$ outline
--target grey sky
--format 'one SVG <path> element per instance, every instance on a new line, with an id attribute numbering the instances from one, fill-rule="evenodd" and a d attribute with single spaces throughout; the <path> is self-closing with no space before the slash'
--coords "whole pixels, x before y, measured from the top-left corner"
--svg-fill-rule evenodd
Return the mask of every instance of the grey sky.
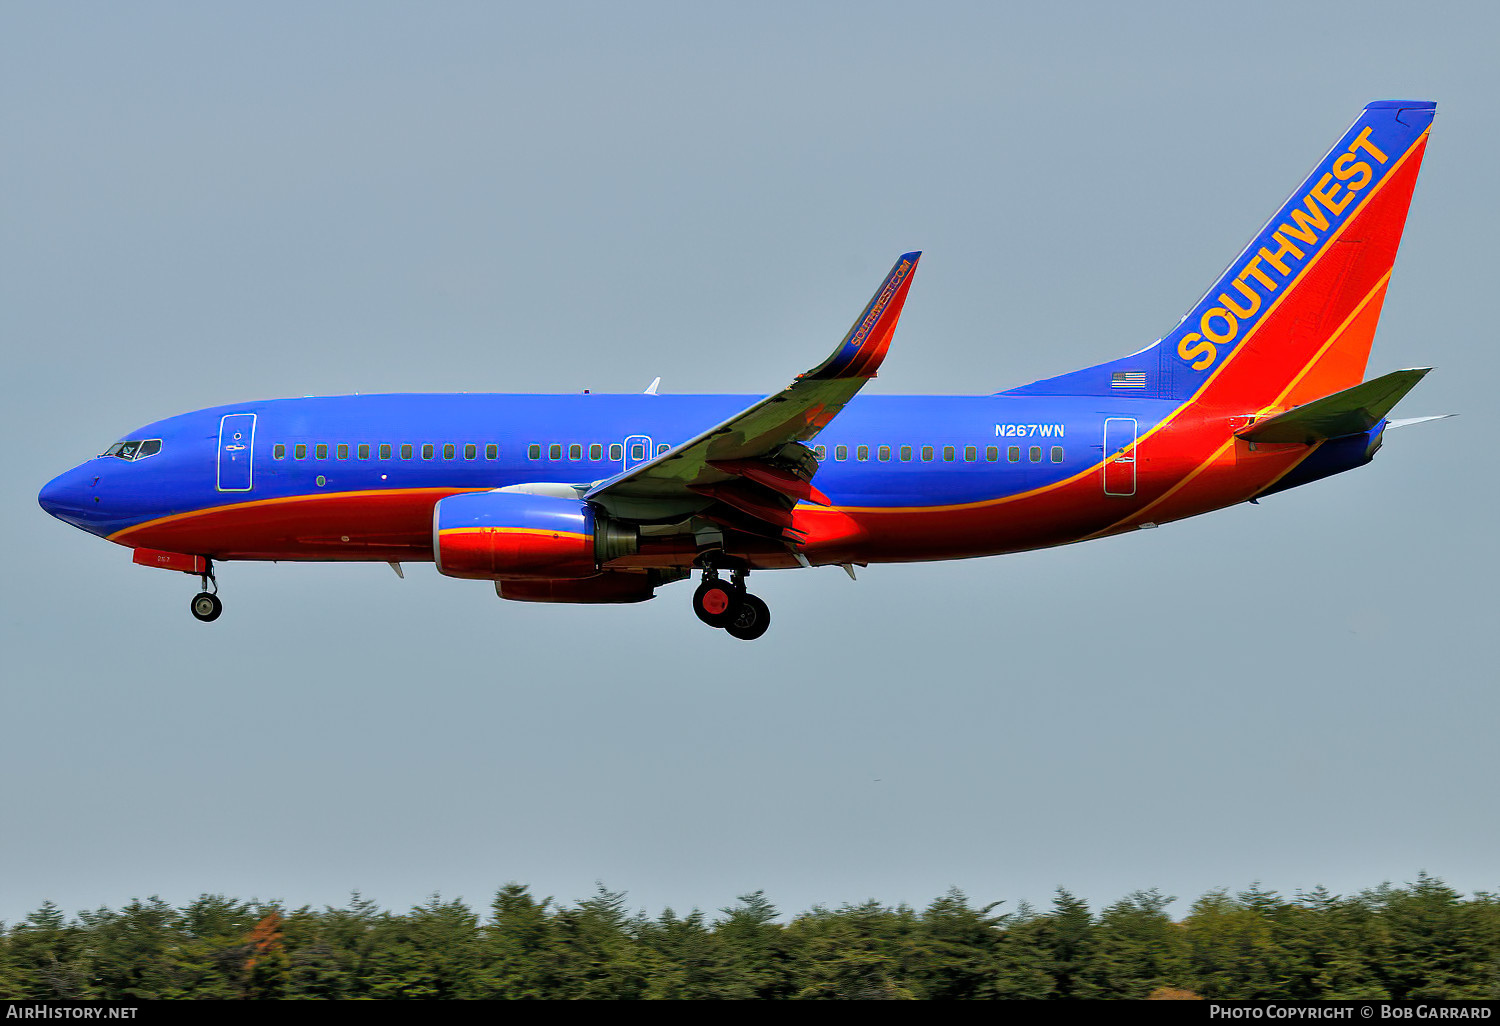
<path id="1" fill-rule="evenodd" d="M 483 906 L 507 879 L 571 901 L 602 880 L 642 907 L 714 908 L 761 887 L 786 911 L 869 898 L 922 904 L 956 883 L 978 900 L 1044 901 L 1062 884 L 1098 903 L 1150 885 L 1189 899 L 1216 885 L 1350 890 L 1431 871 L 1464 891 L 1500 886 L 1495 601 L 1494 300 L 1499 12 L 1493 5 L 1318 4 L 976 5 L 26 4 L 0 3 L 0 416 L 6 444 L 0 522 L 9 541 L 0 610 L 0 920 L 13 921 L 49 898 L 71 911 L 155 893 L 179 903 L 205 891 L 339 905 L 352 887 L 398 909 L 437 891 Z M 636 608 L 550 608 L 500 602 L 489 588 L 413 567 L 232 564 L 221 571 L 226 614 L 210 627 L 190 618 L 191 578 L 132 566 L 128 553 L 50 519 L 34 503 L 40 484 L 143 423 L 194 408 L 252 398 L 361 391 L 638 391 L 659 374 L 665 391 L 769 391 L 824 357 L 900 251 L 926 251 L 877 392 L 991 392 L 1135 350 L 1169 329 L 1371 98 L 1435 98 L 1440 108 L 1370 368 L 1436 365 L 1400 414 L 1460 412 L 1463 418 L 1394 433 L 1372 467 L 1275 498 L 1129 537 L 1012 557 L 940 564 L 758 574 L 774 623 L 763 642 L 743 645 L 696 623 L 681 584 Z"/>

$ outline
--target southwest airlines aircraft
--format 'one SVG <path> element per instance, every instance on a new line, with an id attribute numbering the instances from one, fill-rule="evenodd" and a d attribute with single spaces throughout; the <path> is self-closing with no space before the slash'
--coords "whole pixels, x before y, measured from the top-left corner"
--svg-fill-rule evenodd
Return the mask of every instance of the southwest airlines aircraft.
<path id="1" fill-rule="evenodd" d="M 751 570 L 932 560 L 1001 554 L 1110 536 L 1223 508 L 1361 466 L 1380 448 L 1388 414 L 1427 369 L 1402 370 L 1364 381 L 1365 367 L 1436 108 L 1430 101 L 1373 102 L 1170 334 L 1132 355 L 993 395 L 857 397 L 892 341 L 920 254 L 903 254 L 830 357 L 770 396 L 575 395 L 365 395 L 274 400 L 211 408 L 149 424 L 46 485 L 38 501 L 53 516 L 133 550 L 135 562 L 202 577 L 191 611 L 204 622 L 219 616 L 215 560 L 386 561 L 433 561 L 442 575 L 493 581 L 501 598 L 539 602 L 624 603 L 651 599 L 657 587 L 702 573 L 692 604 L 699 619 L 749 641 L 769 625 L 768 607 L 744 587 Z"/>

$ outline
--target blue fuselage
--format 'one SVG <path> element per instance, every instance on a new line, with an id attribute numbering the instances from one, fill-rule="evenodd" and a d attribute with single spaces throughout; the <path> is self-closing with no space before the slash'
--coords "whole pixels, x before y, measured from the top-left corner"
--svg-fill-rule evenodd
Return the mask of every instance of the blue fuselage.
<path id="1" fill-rule="evenodd" d="M 148 424 L 128 437 L 162 442 L 159 453 L 136 461 L 94 458 L 49 483 L 41 498 L 50 511 L 87 531 L 107 537 L 158 519 L 254 501 L 394 489 L 490 489 L 531 482 L 585 483 L 608 478 L 664 447 L 682 442 L 756 401 L 744 395 L 520 395 L 468 394 L 403 394 L 285 399 L 207 409 Z M 816 484 L 839 506 L 908 508 L 972 503 L 1033 490 L 1073 476 L 1101 462 L 1106 419 L 1132 418 L 1142 434 L 1169 412 L 1174 403 L 1149 399 L 899 396 L 855 398 L 817 440 L 823 458 Z M 234 414 L 254 414 L 253 437 L 244 439 L 250 464 L 247 480 L 228 482 L 221 477 L 221 421 Z"/>

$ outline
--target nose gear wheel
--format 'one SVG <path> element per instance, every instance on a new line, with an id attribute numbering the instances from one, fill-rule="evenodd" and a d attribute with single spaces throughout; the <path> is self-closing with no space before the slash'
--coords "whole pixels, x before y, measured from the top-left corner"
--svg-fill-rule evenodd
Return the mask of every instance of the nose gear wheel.
<path id="1" fill-rule="evenodd" d="M 222 611 L 222 601 L 214 594 L 206 591 L 200 593 L 193 598 L 190 606 L 193 616 L 203 622 L 211 622 L 217 619 Z"/>
<path id="2" fill-rule="evenodd" d="M 213 569 L 212 562 L 208 561 L 202 577 L 202 586 L 204 590 L 195 596 L 190 603 L 191 614 L 201 622 L 214 622 L 222 613 L 222 602 L 217 595 L 217 583 Z"/>

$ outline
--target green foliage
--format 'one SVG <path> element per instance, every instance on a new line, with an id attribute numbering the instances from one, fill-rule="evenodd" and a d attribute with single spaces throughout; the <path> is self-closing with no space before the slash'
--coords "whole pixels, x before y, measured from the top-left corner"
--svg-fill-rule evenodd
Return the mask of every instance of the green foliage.
<path id="1" fill-rule="evenodd" d="M 512 882 L 505 885 L 497 894 L 491 906 L 491 920 L 483 929 L 481 944 L 484 973 L 480 986 L 484 996 L 492 998 L 544 998 L 556 992 L 559 978 L 552 921 L 548 909 L 552 899 L 535 900 L 524 885 Z"/>
<path id="2" fill-rule="evenodd" d="M 915 994 L 904 984 L 908 969 L 914 959 L 914 913 L 904 905 L 888 910 L 872 900 L 860 905 L 847 905 L 834 912 L 818 908 L 794 918 L 787 931 L 798 957 L 797 976 L 801 984 L 795 995 L 800 998 L 877 999 L 911 999 Z"/>
<path id="3" fill-rule="evenodd" d="M 63 912 L 49 901 L 10 931 L 6 939 L 5 954 L 0 963 L 7 965 L 8 987 L 13 989 L 3 996 L 14 999 L 83 999 L 99 996 L 91 985 L 91 960 L 87 951 L 87 940 L 84 928 L 78 923 L 68 923 Z"/>
<path id="4" fill-rule="evenodd" d="M 1289 900 L 1256 884 L 1236 895 L 1220 889 L 1199 897 L 1180 922 L 1166 912 L 1175 899 L 1155 890 L 1135 891 L 1095 915 L 1084 901 L 1060 888 L 1046 912 L 1023 905 L 1002 915 L 998 901 L 978 906 L 953 888 L 922 910 L 871 902 L 805 911 L 786 921 L 760 890 L 743 896 L 711 920 L 700 911 L 631 914 L 625 894 L 604 888 L 570 906 L 534 897 L 522 883 L 508 883 L 495 894 L 485 921 L 460 900 L 432 899 L 399 915 L 355 893 L 344 908 L 298 909 L 207 894 L 179 909 L 155 897 L 68 916 L 50 902 L 10 928 L 0 924 L 0 998 L 136 1000 L 186 998 L 898 999 L 1213 997 L 1231 999 L 1500 998 L 1500 897 L 1484 891 L 1467 899 L 1425 873 L 1403 888 L 1386 885 L 1348 897 L 1316 888 Z"/>
<path id="5" fill-rule="evenodd" d="M 669 907 L 655 922 L 641 922 L 638 927 L 641 941 L 650 954 L 650 969 L 645 997 L 659 999 L 746 999 L 756 996 L 746 979 L 742 979 L 728 943 L 709 928 L 702 913 L 695 909 L 685 917 L 677 917 Z"/>
<path id="6" fill-rule="evenodd" d="M 1166 914 L 1166 908 L 1176 899 L 1152 889 L 1134 892 L 1105 910 L 1100 918 L 1096 934 L 1096 948 L 1089 974 L 1093 985 L 1100 994 L 1131 999 L 1145 998 L 1162 988 L 1177 989 L 1187 980 L 1191 947 L 1186 931 Z"/>
<path id="7" fill-rule="evenodd" d="M 931 999 L 972 999 L 998 996 L 998 957 L 1004 943 L 1004 935 L 996 928 L 1003 925 L 1006 917 L 991 915 L 998 902 L 976 909 L 970 907 L 967 896 L 956 887 L 929 905 L 922 915 L 916 956 L 911 973 L 914 990 L 919 997 Z"/>
<path id="8" fill-rule="evenodd" d="M 645 997 L 648 981 L 649 953 L 639 941 L 639 923 L 631 919 L 625 911 L 625 893 L 610 891 L 601 883 L 593 897 L 580 901 L 576 907 L 560 909 L 553 918 L 554 950 L 559 978 L 556 996 L 580 999 L 628 1000 Z"/>
<path id="9" fill-rule="evenodd" d="M 1441 999 L 1478 999 L 1498 997 L 1496 970 L 1500 954 L 1494 947 L 1493 902 L 1489 906 L 1490 916 L 1484 916 L 1482 903 L 1464 904 L 1460 895 L 1435 878 L 1420 873 L 1417 882 L 1404 891 L 1385 888 L 1365 895 L 1386 929 L 1380 976 L 1391 997 L 1398 1000 Z M 1488 971 L 1475 972 L 1477 966 L 1484 966 Z"/>
<path id="10" fill-rule="evenodd" d="M 1190 949 L 1190 977 L 1194 983 L 1188 988 L 1209 998 L 1232 999 L 1250 999 L 1267 997 L 1274 993 L 1274 978 L 1278 954 L 1273 934 L 1273 922 L 1224 890 L 1217 890 L 1201 897 L 1194 905 L 1184 923 Z"/>
<path id="11" fill-rule="evenodd" d="M 784 928 L 776 921 L 780 913 L 760 890 L 738 897 L 738 905 L 720 910 L 722 917 L 714 923 L 713 934 L 722 942 L 732 968 L 734 987 L 722 996 L 767 999 L 782 999 L 790 997 L 800 989 L 796 976 L 791 943 Z"/>

